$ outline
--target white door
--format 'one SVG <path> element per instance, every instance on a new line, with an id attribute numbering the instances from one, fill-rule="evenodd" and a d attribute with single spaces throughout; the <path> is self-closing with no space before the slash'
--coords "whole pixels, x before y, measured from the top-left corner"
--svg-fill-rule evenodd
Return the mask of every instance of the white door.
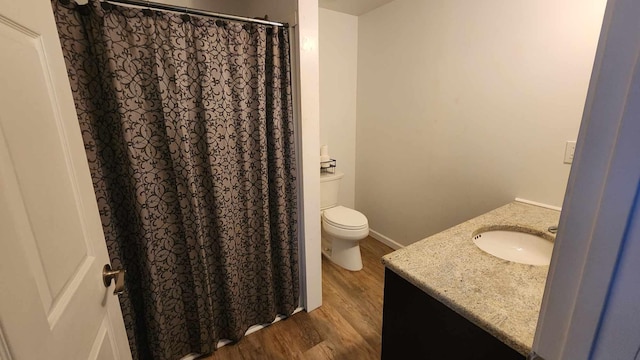
<path id="1" fill-rule="evenodd" d="M 0 0 L 0 359 L 49 359 L 53 360 L 86 359 L 131 359 L 117 296 L 102 283 L 102 268 L 108 261 L 108 256 L 63 58 L 49 0 Z"/>
<path id="2" fill-rule="evenodd" d="M 640 360 L 640 343 L 638 275 L 640 259 L 638 249 L 639 201 L 636 197 L 640 180 L 640 65 L 640 2 L 636 0 L 608 0 L 577 145 L 561 216 L 533 346 L 533 350 L 544 359 L 609 359 Z"/>
<path id="3" fill-rule="evenodd" d="M 640 289 L 637 285 L 640 272 L 640 206 L 640 199 L 636 198 L 635 211 L 629 222 L 628 228 L 620 254 L 615 275 L 611 282 L 609 295 L 595 339 L 591 359 L 619 359 L 640 360 Z"/>

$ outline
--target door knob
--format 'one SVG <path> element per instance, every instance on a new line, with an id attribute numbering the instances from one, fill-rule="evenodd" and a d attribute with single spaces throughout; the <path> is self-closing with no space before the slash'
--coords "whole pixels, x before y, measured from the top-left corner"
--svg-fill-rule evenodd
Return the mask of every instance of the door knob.
<path id="1" fill-rule="evenodd" d="M 107 263 L 103 268 L 103 282 L 105 287 L 109 287 L 112 280 L 115 280 L 115 288 L 113 294 L 116 295 L 122 294 L 124 291 L 125 279 L 125 275 L 126 271 L 123 269 L 116 270 L 112 270 L 111 266 Z"/>

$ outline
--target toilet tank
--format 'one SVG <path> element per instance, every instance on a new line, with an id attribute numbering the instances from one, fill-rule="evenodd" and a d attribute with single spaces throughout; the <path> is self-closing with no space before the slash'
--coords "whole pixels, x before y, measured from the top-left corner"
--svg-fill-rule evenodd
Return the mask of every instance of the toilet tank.
<path id="1" fill-rule="evenodd" d="M 321 173 L 320 178 L 320 182 L 321 202 L 320 200 L 321 210 L 322 210 L 336 206 L 338 202 L 338 194 L 340 182 L 344 175 L 343 173 L 337 171 L 334 173 Z"/>

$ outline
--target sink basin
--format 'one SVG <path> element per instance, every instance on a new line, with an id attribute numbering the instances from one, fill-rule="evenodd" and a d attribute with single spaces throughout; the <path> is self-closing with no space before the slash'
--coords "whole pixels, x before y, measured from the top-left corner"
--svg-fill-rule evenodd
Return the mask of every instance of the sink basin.
<path id="1" fill-rule="evenodd" d="M 492 231 L 477 232 L 472 238 L 476 246 L 482 250 L 492 255 L 502 259 L 522 264 L 537 265 L 549 265 L 553 248 L 553 243 L 545 238 L 533 234 L 520 231 L 510 230 L 490 230 Z"/>

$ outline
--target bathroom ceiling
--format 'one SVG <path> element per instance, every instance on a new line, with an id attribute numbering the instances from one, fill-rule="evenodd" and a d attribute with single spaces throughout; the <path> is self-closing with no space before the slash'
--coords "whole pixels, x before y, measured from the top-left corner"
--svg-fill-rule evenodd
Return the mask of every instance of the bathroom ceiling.
<path id="1" fill-rule="evenodd" d="M 319 0 L 319 7 L 353 15 L 358 16 L 363 14 L 383 5 L 393 1 L 394 0 Z"/>

